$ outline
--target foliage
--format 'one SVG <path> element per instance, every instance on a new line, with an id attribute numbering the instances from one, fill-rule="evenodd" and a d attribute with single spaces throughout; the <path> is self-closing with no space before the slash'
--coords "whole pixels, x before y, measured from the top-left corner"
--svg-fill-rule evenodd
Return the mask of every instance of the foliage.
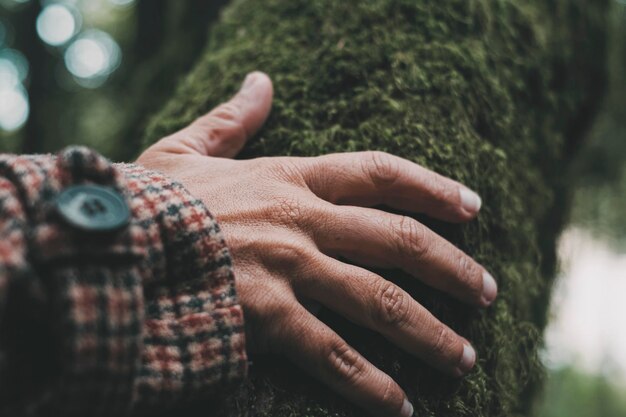
<path id="1" fill-rule="evenodd" d="M 304 0 L 234 0 L 212 31 L 208 49 L 167 107 L 155 117 L 144 142 L 148 144 L 181 127 L 231 95 L 248 71 L 259 69 L 271 74 L 276 86 L 275 108 L 266 128 L 248 146 L 243 157 L 263 155 L 316 155 L 321 153 L 378 149 L 401 155 L 467 184 L 481 193 L 485 203 L 480 219 L 464 227 L 425 221 L 485 265 L 499 281 L 500 299 L 488 312 L 478 312 L 418 284 L 396 271 L 380 272 L 410 290 L 415 297 L 478 347 L 478 368 L 463 381 L 451 381 L 375 335 L 355 327 L 327 311 L 321 317 L 340 331 L 354 346 L 401 383 L 416 406 L 418 416 L 508 416 L 526 413 L 534 384 L 543 372 L 536 357 L 555 266 L 554 244 L 568 206 L 568 189 L 563 175 L 598 104 L 603 88 L 605 54 L 604 39 L 606 0 L 539 0 L 522 2 L 510 0 L 370 0 L 360 1 Z M 255 358 L 250 380 L 237 394 L 226 396 L 218 414 L 235 416 L 354 416 L 362 414 L 278 358 Z M 187 416 L 206 412 L 206 406 L 188 410 Z"/>

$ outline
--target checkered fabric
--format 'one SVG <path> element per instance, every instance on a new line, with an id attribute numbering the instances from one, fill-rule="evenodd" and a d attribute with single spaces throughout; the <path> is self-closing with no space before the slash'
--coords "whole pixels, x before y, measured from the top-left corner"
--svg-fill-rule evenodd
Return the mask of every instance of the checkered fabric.
<path id="1" fill-rule="evenodd" d="M 131 414 L 207 395 L 214 389 L 243 378 L 247 372 L 242 310 L 237 299 L 230 256 L 217 223 L 200 200 L 195 199 L 179 184 L 158 173 L 131 164 L 113 164 L 88 148 L 72 147 L 57 155 L 0 156 L 0 415 L 87 416 Z M 63 189 L 74 184 L 96 184 L 112 187 L 126 197 L 133 218 L 125 229 L 108 235 L 76 230 L 64 223 L 55 211 L 54 200 Z"/>

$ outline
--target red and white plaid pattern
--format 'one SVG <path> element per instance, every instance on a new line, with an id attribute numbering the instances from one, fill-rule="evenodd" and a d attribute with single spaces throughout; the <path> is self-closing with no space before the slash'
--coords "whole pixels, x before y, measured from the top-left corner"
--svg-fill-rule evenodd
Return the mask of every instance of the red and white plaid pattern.
<path id="1" fill-rule="evenodd" d="M 237 299 L 230 256 L 218 226 L 201 201 L 195 199 L 180 185 L 159 174 L 135 165 L 113 164 L 87 148 L 69 148 L 57 156 L 0 156 L 0 415 L 121 415 L 205 395 L 213 388 L 243 378 L 247 372 L 242 310 Z M 126 196 L 132 215 L 130 226 L 112 236 L 91 235 L 71 229 L 59 220 L 53 208 L 54 199 L 66 186 L 81 183 L 92 183 L 110 186 Z"/>

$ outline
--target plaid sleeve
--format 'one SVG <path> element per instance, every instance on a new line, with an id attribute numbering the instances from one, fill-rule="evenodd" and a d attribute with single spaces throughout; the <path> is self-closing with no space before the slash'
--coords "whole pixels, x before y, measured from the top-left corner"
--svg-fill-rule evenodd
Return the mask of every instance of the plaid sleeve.
<path id="1" fill-rule="evenodd" d="M 237 300 L 230 256 L 218 225 L 201 201 L 194 198 L 179 184 L 160 174 L 135 165 L 113 164 L 87 148 L 68 148 L 56 157 L 48 155 L 26 156 L 0 155 L 0 415 L 117 415 L 125 415 L 155 407 L 161 407 L 208 394 L 227 383 L 239 381 L 247 373 L 242 309 Z M 75 230 L 61 221 L 55 211 L 55 199 L 66 187 L 79 184 L 96 184 L 111 187 L 125 197 L 131 213 L 130 225 L 115 233 L 104 235 Z"/>

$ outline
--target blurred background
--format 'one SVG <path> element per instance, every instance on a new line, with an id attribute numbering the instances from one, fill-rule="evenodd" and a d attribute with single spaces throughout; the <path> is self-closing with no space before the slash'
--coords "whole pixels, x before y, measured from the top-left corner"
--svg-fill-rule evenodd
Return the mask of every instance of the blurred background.
<path id="1" fill-rule="evenodd" d="M 79 143 L 93 147 L 115 160 L 129 160 L 142 133 L 146 116 L 160 109 L 174 87 L 179 76 L 190 69 L 194 58 L 198 57 L 206 40 L 207 22 L 213 21 L 226 0 L 198 1 L 144 0 L 0 0 L 0 151 L 43 152 L 54 151 L 68 144 Z"/>
<path id="2" fill-rule="evenodd" d="M 68 144 L 79 143 L 93 147 L 114 160 L 130 160 L 147 121 L 146 116 L 160 108 L 171 93 L 179 76 L 191 68 L 206 40 L 206 25 L 193 23 L 214 21 L 226 0 L 200 1 L 136 0 L 0 0 L 0 152 L 53 152 Z M 621 215 L 626 214 L 626 0 L 613 0 L 610 32 L 609 85 L 605 103 L 572 172 L 566 173 L 576 185 L 570 224 L 560 240 L 559 249 L 561 267 L 551 305 L 551 316 L 542 357 L 548 369 L 546 389 L 535 410 L 535 417 L 626 417 L 626 219 Z"/>

